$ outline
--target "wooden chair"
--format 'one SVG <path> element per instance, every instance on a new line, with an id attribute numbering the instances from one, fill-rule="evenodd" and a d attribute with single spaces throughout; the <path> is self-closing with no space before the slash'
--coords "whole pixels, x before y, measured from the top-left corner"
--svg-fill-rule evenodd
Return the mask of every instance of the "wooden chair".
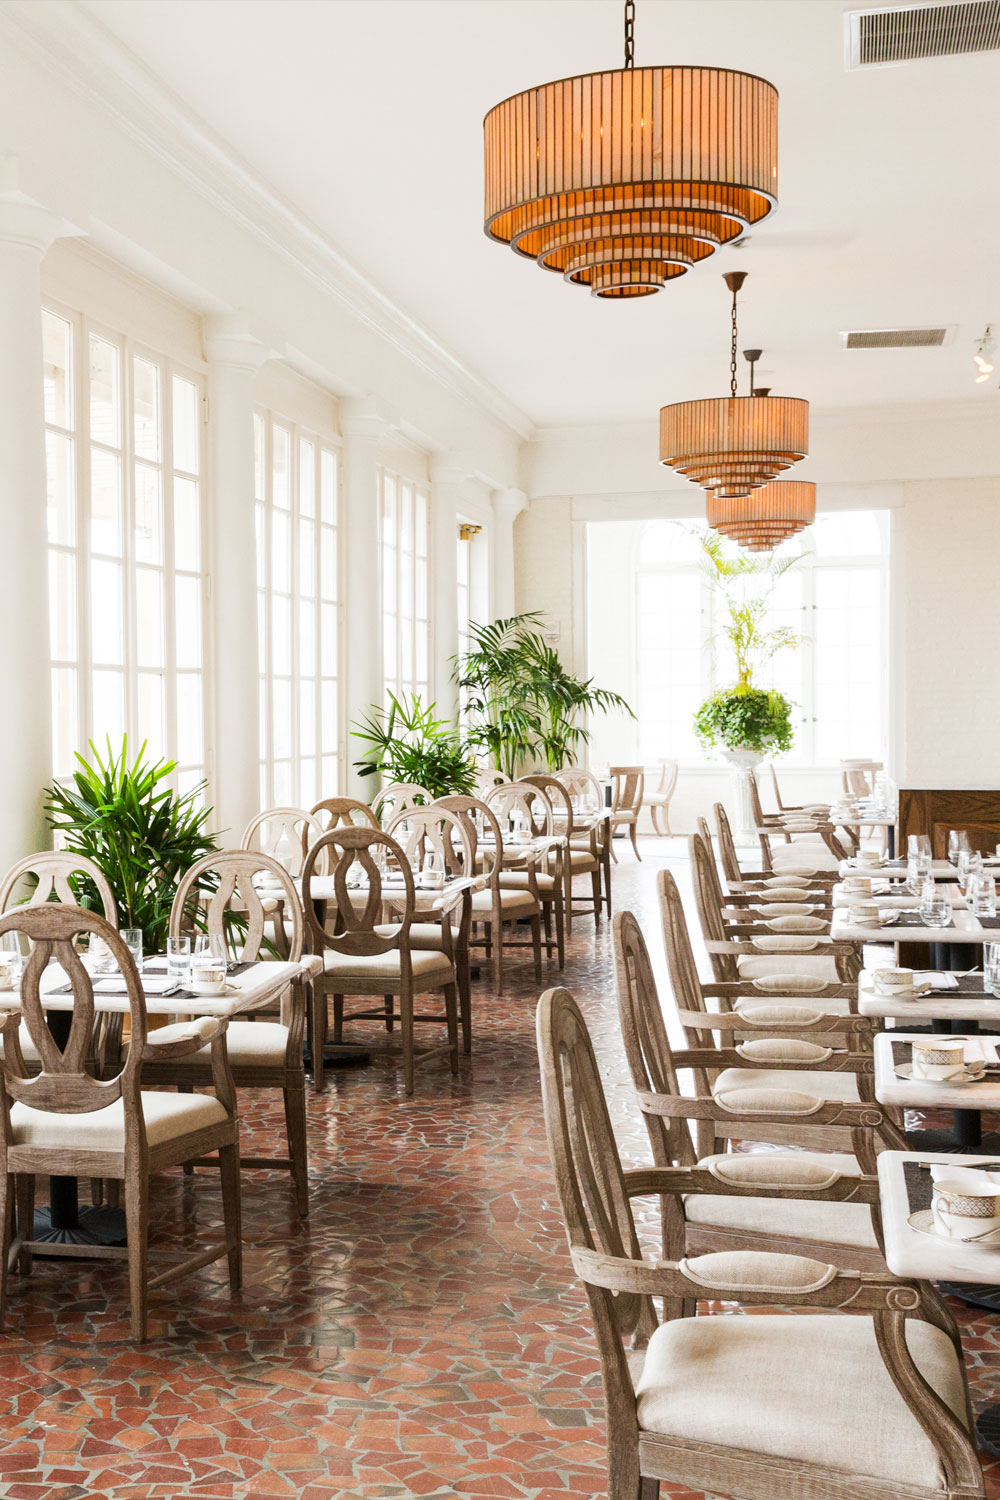
<path id="1" fill-rule="evenodd" d="M 790 814 L 812 816 L 828 820 L 830 812 L 830 802 L 822 803 L 800 804 L 785 804 L 782 798 L 774 762 L 771 761 L 768 767 L 776 808 L 779 815 L 784 816 Z"/>
<path id="2" fill-rule="evenodd" d="M 535 979 L 541 982 L 541 931 L 542 903 L 535 870 L 537 858 L 529 853 L 524 866 L 528 879 L 524 887 L 504 887 L 501 882 L 505 844 L 503 826 L 496 812 L 504 805 L 499 794 L 507 795 L 508 784 L 502 783 L 491 790 L 482 804 L 484 821 L 494 842 L 495 860 L 486 873 L 486 886 L 472 896 L 472 917 L 474 934 L 479 925 L 483 925 L 484 937 L 472 936 L 471 947 L 483 947 L 486 958 L 492 960 L 495 995 L 503 994 L 504 970 L 503 959 L 505 951 L 530 947 L 533 952 Z M 516 924 L 523 918 L 530 923 L 531 937 L 527 942 L 516 936 Z M 515 924 L 513 934 L 506 934 L 504 928 L 507 922 Z M 484 854 L 489 846 L 482 845 Z"/>
<path id="3" fill-rule="evenodd" d="M 400 813 L 412 807 L 430 805 L 435 799 L 431 793 L 417 784 L 409 783 L 392 783 L 381 790 L 373 800 L 372 811 L 378 825 L 384 826 Z"/>
<path id="4" fill-rule="evenodd" d="M 565 924 L 567 934 L 571 934 L 574 915 L 592 912 L 596 924 L 600 922 L 602 906 L 606 902 L 609 917 L 611 909 L 610 880 L 610 830 L 608 820 L 586 826 L 586 815 L 581 815 L 582 828 L 578 830 L 570 793 L 557 776 L 546 773 L 535 773 L 520 780 L 543 791 L 553 807 L 556 831 L 565 833 L 567 840 L 565 864 L 563 869 Z M 579 875 L 590 875 L 592 895 L 590 900 L 580 905 L 574 904 L 573 881 Z M 602 874 L 604 878 L 604 891 L 602 895 Z"/>
<path id="5" fill-rule="evenodd" d="M 685 1172 L 666 1166 L 623 1171 L 592 1045 L 580 1011 L 567 990 L 549 990 L 538 1004 L 537 1032 L 546 1133 L 573 1264 L 588 1297 L 600 1355 L 607 1422 L 608 1500 L 654 1500 L 660 1481 L 695 1492 L 763 1500 L 982 1500 L 985 1486 L 972 1434 L 972 1416 L 958 1332 L 927 1287 L 875 1273 L 862 1273 L 797 1255 L 740 1251 L 648 1261 L 642 1255 L 630 1200 L 651 1195 L 667 1200 L 705 1190 Z M 733 1316 L 712 1312 L 721 1302 L 770 1311 L 765 1315 Z M 666 1319 L 660 1324 L 653 1301 L 662 1297 Z M 770 1308 L 792 1315 L 801 1306 L 810 1316 L 772 1316 Z M 692 1316 L 701 1301 L 707 1315 Z"/>
<path id="6" fill-rule="evenodd" d="M 771 864 L 769 844 L 762 839 L 762 861 L 760 869 L 745 869 L 740 862 L 728 817 L 723 804 L 717 802 L 714 807 L 719 855 L 729 892 L 762 888 L 799 887 L 807 885 L 811 888 L 830 888 L 839 878 L 838 872 L 827 869 L 818 870 L 808 861 L 800 865 L 787 868 L 779 875 Z"/>
<path id="7" fill-rule="evenodd" d="M 237 1104 L 226 1049 L 226 1019 L 203 1018 L 147 1033 L 144 992 L 133 958 L 114 927 L 99 915 L 72 906 L 51 903 L 20 908 L 0 919 L 0 933 L 17 932 L 33 945 L 20 987 L 23 1018 L 42 1062 L 42 1073 L 30 1078 L 18 1041 L 18 1015 L 12 1012 L 3 1020 L 0 1106 L 0 1320 L 4 1309 L 8 1263 L 19 1250 L 23 1269 L 29 1270 L 36 1175 L 80 1176 L 124 1181 L 128 1250 L 104 1246 L 45 1246 L 46 1252 L 128 1260 L 132 1337 L 141 1342 L 146 1336 L 148 1291 L 227 1256 L 231 1291 L 240 1290 L 242 1272 Z M 218 1152 L 226 1236 L 152 1279 L 148 1273 L 149 1181 L 153 1173 Z M 117 963 L 127 991 L 131 1027 L 120 1068 L 112 1076 L 94 1077 L 85 1063 L 92 1054 L 96 1015 L 91 980 L 74 946 L 81 933 L 101 936 Z M 207 1045 L 211 1044 L 213 1095 L 141 1091 L 139 1070 L 146 1060 L 178 1061 Z M 66 1042 L 60 1048 L 47 1021 L 39 984 L 50 957 L 57 959 L 73 987 L 73 1007 Z M 17 1177 L 17 1239 L 11 1244 L 11 1190 Z"/>
<path id="8" fill-rule="evenodd" d="M 341 1042 L 344 1022 L 359 1019 L 387 1020 L 384 1007 L 344 1013 L 344 996 L 399 996 L 399 1011 L 391 1018 L 400 1022 L 405 1092 L 413 1093 L 415 1065 L 444 1052 L 449 1053 L 452 1073 L 458 1070 L 457 984 L 454 964 L 440 952 L 413 950 L 410 940 L 415 892 L 412 872 L 400 844 L 379 830 L 354 826 L 330 829 L 309 849 L 302 875 L 302 900 L 314 952 L 323 956 L 324 972 L 313 980 L 311 1049 L 314 1061 L 314 1084 L 319 1092 L 326 1086 L 322 1055 L 328 1028 L 327 996 L 334 996 L 334 1041 Z M 331 855 L 339 930 L 331 934 L 319 924 L 311 894 L 313 876 Z M 383 900 L 383 875 L 372 851 L 381 851 L 397 863 L 402 883 L 402 905 L 394 896 L 393 909 L 398 915 L 390 924 L 379 923 Z M 417 1055 L 414 1048 L 414 1022 L 447 1025 L 448 1046 L 427 1048 Z M 444 995 L 445 1013 L 415 1015 L 414 996 L 439 990 Z M 366 901 L 355 904 L 346 878 L 355 867 L 368 880 Z"/>
<path id="9" fill-rule="evenodd" d="M 332 797 L 318 802 L 310 811 L 312 817 L 318 820 L 324 832 L 330 828 L 355 824 L 361 826 L 379 827 L 378 821 L 369 805 L 358 799 L 347 797 Z"/>
<path id="10" fill-rule="evenodd" d="M 637 860 L 641 859 L 637 843 L 637 829 L 644 796 L 645 775 L 643 766 L 610 766 L 609 770 L 613 781 L 611 826 L 610 833 L 612 840 L 615 830 L 622 824 L 626 825 Z M 611 857 L 616 860 L 612 842 Z"/>
<path id="11" fill-rule="evenodd" d="M 280 892 L 287 945 L 281 957 L 297 964 L 304 950 L 305 926 L 301 902 L 289 872 L 273 857 L 251 851 L 210 852 L 188 869 L 171 904 L 170 936 L 198 930 L 223 939 L 232 958 L 251 962 L 259 959 L 270 917 L 253 878 L 264 873 Z M 264 1168 L 290 1172 L 298 1214 L 306 1217 L 309 1208 L 305 1073 L 302 1053 L 306 1025 L 308 980 L 297 978 L 282 999 L 278 1019 L 250 1018 L 230 1020 L 226 1044 L 236 1089 L 282 1089 L 288 1149 L 287 1157 L 242 1157 L 244 1168 Z M 213 1062 L 207 1049 L 181 1060 L 144 1062 L 142 1080 L 146 1084 L 202 1087 L 210 1081 Z"/>
<path id="12" fill-rule="evenodd" d="M 762 811 L 757 781 L 753 771 L 746 771 L 745 776 L 754 823 L 757 828 L 762 850 L 767 846 L 769 861 L 776 871 L 810 862 L 818 868 L 836 872 L 842 860 L 847 857 L 848 851 L 837 839 L 829 820 L 810 819 L 774 819 L 769 823 Z M 784 839 L 784 847 L 775 848 L 773 840 L 776 835 Z"/>
<path id="13" fill-rule="evenodd" d="M 834 942 L 829 935 L 829 908 L 809 904 L 810 891 L 782 888 L 773 893 L 783 899 L 760 903 L 775 916 L 760 914 L 758 921 L 748 920 L 755 915 L 752 908 L 731 908 L 744 914 L 735 921 L 727 921 L 726 898 L 722 892 L 714 857 L 698 833 L 688 840 L 696 904 L 706 946 L 717 978 L 772 979 L 779 975 L 785 984 L 799 977 L 807 987 L 815 983 L 855 983 L 861 966 L 855 944 Z"/>
<path id="14" fill-rule="evenodd" d="M 660 769 L 660 781 L 654 790 L 645 792 L 642 805 L 648 808 L 654 829 L 658 835 L 672 837 L 669 815 L 669 805 L 676 789 L 679 771 L 679 765 L 676 759 L 663 758 L 659 761 Z M 662 830 L 658 821 L 662 813 L 664 825 Z"/>
<path id="15" fill-rule="evenodd" d="M 563 872 L 565 849 L 559 845 L 538 861 L 532 860 L 520 869 L 499 869 L 500 891 L 536 892 L 541 907 L 547 957 L 551 959 L 554 946 L 560 970 L 564 967 L 565 898 Z M 554 834 L 553 810 L 548 798 L 540 788 L 522 782 L 498 784 L 487 796 L 486 800 L 503 829 L 512 830 L 514 817 L 519 816 L 524 826 L 537 836 L 550 837 Z M 553 924 L 556 932 L 553 944 Z"/>
<path id="16" fill-rule="evenodd" d="M 429 854 L 433 854 L 447 877 L 469 877 L 476 873 L 477 829 L 464 804 L 479 806 L 475 799 L 458 797 L 438 800 L 427 807 L 414 807 L 400 812 L 387 827 L 386 833 L 400 843 L 412 870 L 423 872 Z M 471 1053 L 471 975 L 470 956 L 472 892 L 464 892 L 458 907 L 443 911 L 438 920 L 414 921 L 410 928 L 410 949 L 442 953 L 454 964 L 458 988 L 460 1022 L 465 1053 Z M 393 996 L 385 997 L 387 1032 L 393 1029 Z"/>
<path id="17" fill-rule="evenodd" d="M 489 766 L 485 766 L 476 768 L 476 780 L 480 797 L 484 798 L 493 787 L 505 783 L 507 778 L 504 772 L 495 767 Z"/>
<path id="18" fill-rule="evenodd" d="M 749 1051 L 770 1041 L 779 1055 L 838 1052 L 842 1058 L 861 1045 L 868 1062 L 876 1023 L 868 1018 L 801 1012 L 798 1023 L 790 1026 L 785 1015 L 764 1003 L 733 996 L 738 1010 L 729 1009 L 730 996 L 717 998 L 722 1010 L 709 1011 L 687 942 L 672 945 L 670 955 L 676 1005 L 688 1039 L 688 1051 L 671 1048 L 646 944 L 634 914 L 623 911 L 613 921 L 618 1007 L 627 1059 L 656 1166 L 701 1169 L 707 1180 L 686 1214 L 682 1201 L 671 1200 L 664 1226 L 664 1253 L 670 1258 L 690 1251 L 759 1248 L 795 1253 L 808 1243 L 838 1265 L 885 1273 L 877 1178 L 874 1131 L 856 1103 L 848 1113 L 855 1154 L 827 1155 L 815 1152 L 726 1154 L 728 1142 L 761 1130 L 760 1118 L 730 1093 L 724 1104 L 716 1099 L 709 1081 L 717 1073 L 717 1049 L 744 1065 L 746 1042 L 735 1045 L 740 1035 L 751 1038 Z M 785 1087 L 770 1089 L 768 1127 L 794 1135 L 802 1124 L 802 1095 L 818 1093 L 812 1079 L 789 1073 Z M 695 1075 L 694 1091 L 681 1092 L 677 1071 L 690 1068 Z M 825 1120 L 834 1121 L 842 1114 L 838 1103 L 823 1102 Z M 690 1123 L 696 1125 L 699 1147 L 695 1152 Z M 738 1188 L 715 1197 L 712 1187 Z M 769 1189 L 762 1197 L 753 1196 L 756 1185 Z M 826 1046 L 816 1046 L 816 1035 L 824 1035 Z M 715 1034 L 720 1033 L 720 1050 L 713 1047 Z"/>
<path id="19" fill-rule="evenodd" d="M 323 825 L 315 815 L 303 809 L 280 807 L 263 811 L 252 819 L 245 830 L 240 845 L 241 850 L 267 854 L 278 861 L 292 877 L 301 875 L 307 849 L 324 833 Z"/>

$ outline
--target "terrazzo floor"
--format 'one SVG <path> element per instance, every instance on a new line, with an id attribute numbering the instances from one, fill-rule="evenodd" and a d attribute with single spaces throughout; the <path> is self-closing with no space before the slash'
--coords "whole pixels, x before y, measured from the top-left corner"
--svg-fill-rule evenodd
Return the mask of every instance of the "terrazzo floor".
<path id="1" fill-rule="evenodd" d="M 150 1342 L 138 1348 L 127 1337 L 125 1270 L 95 1263 L 36 1260 L 30 1280 L 12 1277 L 6 1332 L 0 1336 L 0 1494 L 10 1500 L 154 1500 L 288 1500 L 406 1500 L 410 1497 L 511 1497 L 515 1500 L 580 1500 L 605 1494 L 601 1384 L 585 1301 L 569 1266 L 542 1130 L 533 1029 L 537 984 L 519 952 L 502 999 L 481 982 L 474 998 L 474 1054 L 453 1080 L 444 1062 L 419 1070 L 416 1095 L 406 1100 L 396 1058 L 377 1053 L 368 1068 L 334 1071 L 324 1097 L 309 1096 L 312 1214 L 304 1226 L 294 1218 L 285 1177 L 256 1171 L 244 1174 L 245 1278 L 243 1293 L 231 1300 L 221 1267 L 211 1267 L 151 1299 Z M 575 925 L 562 982 L 577 995 L 594 1033 L 623 1155 L 630 1164 L 648 1159 L 617 1035 L 609 929 L 581 918 Z M 173 1172 L 157 1179 L 152 1243 L 195 1244 L 219 1224 L 219 1195 L 210 1172 L 191 1178 Z M 636 910 L 660 962 L 654 876 L 665 862 L 686 878 L 681 842 L 644 840 L 642 865 L 625 852 L 614 876 L 615 902 Z M 1000 1317 L 959 1309 L 977 1404 L 1000 1400 Z M 244 1150 L 266 1153 L 281 1130 L 280 1100 L 263 1094 L 244 1104 Z M 662 1487 L 671 1500 L 701 1500 L 688 1489 Z M 1000 1498 L 1000 1469 L 993 1468 L 989 1495 Z M 553 962 L 543 983 L 561 982 Z"/>

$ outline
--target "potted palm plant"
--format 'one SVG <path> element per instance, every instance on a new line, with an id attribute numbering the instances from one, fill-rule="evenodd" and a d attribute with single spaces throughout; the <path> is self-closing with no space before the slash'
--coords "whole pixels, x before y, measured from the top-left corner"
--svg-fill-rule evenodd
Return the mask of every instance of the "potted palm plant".
<path id="1" fill-rule="evenodd" d="M 436 717 L 434 704 L 424 705 L 419 695 L 398 697 L 390 692 L 387 710 L 374 706 L 363 720 L 352 726 L 352 734 L 368 746 L 368 753 L 354 764 L 362 777 L 381 775 L 383 780 L 414 783 L 425 788 L 434 798 L 457 794 L 472 795 L 476 789 L 476 769 L 473 759 L 456 726 Z"/>

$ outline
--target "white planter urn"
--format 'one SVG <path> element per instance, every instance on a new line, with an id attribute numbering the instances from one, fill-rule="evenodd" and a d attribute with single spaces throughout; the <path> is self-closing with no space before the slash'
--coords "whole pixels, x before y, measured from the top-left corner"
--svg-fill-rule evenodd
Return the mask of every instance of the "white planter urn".
<path id="1" fill-rule="evenodd" d="M 732 767 L 733 803 L 735 809 L 734 832 L 743 835 L 752 835 L 756 832 L 747 780 L 746 773 L 754 770 L 765 758 L 761 752 L 746 746 L 734 749 L 723 749 L 722 754 Z"/>

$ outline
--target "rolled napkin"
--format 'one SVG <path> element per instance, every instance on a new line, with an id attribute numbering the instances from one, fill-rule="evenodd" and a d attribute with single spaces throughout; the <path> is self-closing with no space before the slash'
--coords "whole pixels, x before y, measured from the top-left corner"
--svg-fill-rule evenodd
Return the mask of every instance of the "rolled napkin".
<path id="1" fill-rule="evenodd" d="M 807 915 L 795 914 L 780 916 L 765 923 L 770 931 L 778 933 L 824 933 L 829 931 L 829 925 L 823 918 Z"/>

